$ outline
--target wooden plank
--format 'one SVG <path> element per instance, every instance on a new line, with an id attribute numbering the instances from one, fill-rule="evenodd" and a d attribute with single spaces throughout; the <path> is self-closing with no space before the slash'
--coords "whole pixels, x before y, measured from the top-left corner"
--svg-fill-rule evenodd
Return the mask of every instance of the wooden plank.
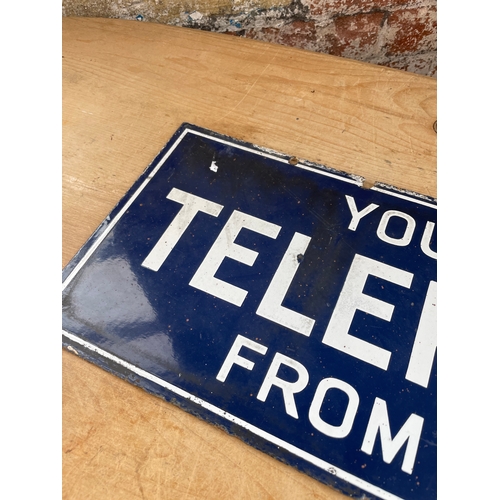
<path id="1" fill-rule="evenodd" d="M 127 21 L 83 18 L 63 18 L 63 262 L 64 266 L 154 157 L 182 122 L 189 122 L 247 141 L 305 159 L 431 196 L 436 196 L 436 135 L 432 127 L 436 119 L 436 83 L 434 79 L 334 57 L 234 37 L 160 25 Z M 63 351 L 63 496 L 68 499 L 101 498 L 218 498 L 297 498 L 340 499 L 344 496 L 247 445 L 220 430 L 68 353 Z"/>

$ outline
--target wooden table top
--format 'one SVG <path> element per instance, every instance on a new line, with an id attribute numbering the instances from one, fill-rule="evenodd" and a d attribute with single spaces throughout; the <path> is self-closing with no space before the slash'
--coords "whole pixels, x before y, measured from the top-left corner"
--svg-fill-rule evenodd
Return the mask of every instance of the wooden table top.
<path id="1" fill-rule="evenodd" d="M 181 124 L 186 121 L 264 147 L 365 177 L 368 183 L 381 182 L 436 197 L 436 80 L 392 69 L 246 39 L 150 23 L 92 18 L 63 18 L 63 266 L 65 266 Z M 68 499 L 271 499 L 339 499 L 347 497 L 259 451 L 219 429 L 63 350 L 63 498 Z"/>

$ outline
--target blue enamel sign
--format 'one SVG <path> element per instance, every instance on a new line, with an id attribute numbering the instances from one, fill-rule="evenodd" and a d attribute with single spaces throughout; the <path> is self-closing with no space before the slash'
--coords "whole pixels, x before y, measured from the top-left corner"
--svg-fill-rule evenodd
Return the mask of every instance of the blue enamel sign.
<path id="1" fill-rule="evenodd" d="M 147 390 L 223 428 L 254 446 L 351 496 L 388 499 L 436 499 L 436 243 L 436 200 L 381 185 L 364 190 L 360 178 L 309 163 L 300 163 L 286 156 L 185 124 L 180 129 L 63 271 L 63 344 L 83 357 Z"/>

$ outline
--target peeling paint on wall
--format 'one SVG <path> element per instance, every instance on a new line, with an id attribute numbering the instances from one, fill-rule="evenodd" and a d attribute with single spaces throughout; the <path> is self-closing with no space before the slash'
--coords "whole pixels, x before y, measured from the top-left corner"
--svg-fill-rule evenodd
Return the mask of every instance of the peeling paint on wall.
<path id="1" fill-rule="evenodd" d="M 194 0 L 63 0 L 63 16 L 83 16 L 141 20 L 224 33 L 345 57 L 435 77 L 437 72 L 437 0 L 291 0 Z"/>

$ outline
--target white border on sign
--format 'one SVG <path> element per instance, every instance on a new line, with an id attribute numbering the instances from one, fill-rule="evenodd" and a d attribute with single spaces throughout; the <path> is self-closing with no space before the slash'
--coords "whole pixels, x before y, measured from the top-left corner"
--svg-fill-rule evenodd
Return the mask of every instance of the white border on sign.
<path id="1" fill-rule="evenodd" d="M 263 438 L 279 447 L 284 449 L 329 473 L 385 500 L 404 500 L 397 496 L 359 478 L 279 438 L 251 424 L 172 384 L 167 382 L 152 374 L 132 364 L 127 362 L 100 348 L 70 333 L 63 330 L 63 335 L 69 339 L 96 353 L 105 358 L 115 362 L 142 377 L 153 382 L 177 395 L 182 397 L 227 420 L 234 423 L 258 436 Z"/>
<path id="2" fill-rule="evenodd" d="M 289 164 L 288 160 L 272 154 L 257 150 L 194 130 L 186 128 L 143 182 L 122 208 L 115 218 L 111 221 L 103 232 L 69 275 L 63 283 L 62 288 L 63 291 L 76 275 L 113 228 L 119 220 L 158 171 L 169 157 L 185 136 L 190 133 L 252 153 L 284 163 L 302 169 L 310 171 L 345 182 L 362 187 L 362 182 L 326 171 L 299 164 L 295 165 Z M 405 195 L 375 186 L 370 189 L 392 196 L 400 198 L 433 208 L 437 209 L 437 206 L 419 199 L 415 199 Z"/>
<path id="3" fill-rule="evenodd" d="M 140 376 L 151 381 L 175 394 L 195 403 L 207 410 L 236 424 L 303 459 L 329 473 L 385 500 L 404 500 L 399 497 L 349 473 L 243 420 L 182 389 L 155 376 L 74 335 L 62 329 L 64 336 L 90 350 L 125 367 Z M 299 163 L 295 165 L 290 164 L 287 159 L 262 151 L 257 150 L 194 130 L 186 128 L 138 188 L 132 195 L 119 212 L 93 244 L 65 280 L 62 285 L 62 291 L 66 288 L 142 191 L 162 166 L 186 135 L 190 133 L 252 153 L 284 163 L 288 165 L 313 172 L 361 187 L 363 182 L 323 170 L 307 166 Z M 375 191 L 437 209 L 437 205 L 396 192 L 373 186 L 371 190 Z"/>

